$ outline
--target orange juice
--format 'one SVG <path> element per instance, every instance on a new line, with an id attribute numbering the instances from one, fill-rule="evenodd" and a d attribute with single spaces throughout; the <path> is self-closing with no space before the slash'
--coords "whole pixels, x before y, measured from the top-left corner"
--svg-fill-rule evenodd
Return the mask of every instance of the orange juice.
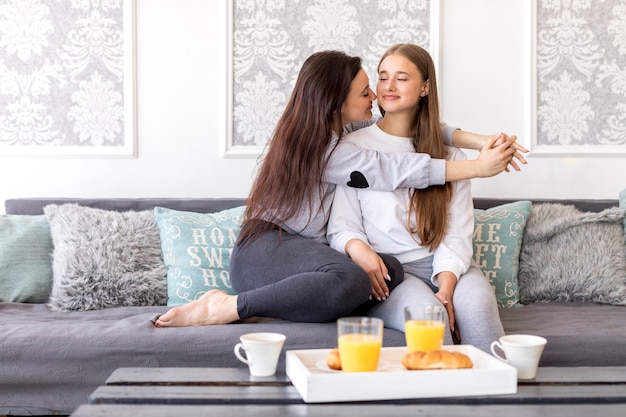
<path id="1" fill-rule="evenodd" d="M 405 322 L 405 333 L 406 341 L 409 352 L 420 351 L 428 352 L 428 351 L 441 349 L 443 341 L 444 331 L 444 325 L 441 321 L 431 320 L 409 320 Z"/>
<path id="2" fill-rule="evenodd" d="M 338 347 L 343 371 L 350 372 L 369 372 L 377 369 L 382 344 L 381 338 L 375 335 L 365 334 L 345 334 L 338 338 Z"/>

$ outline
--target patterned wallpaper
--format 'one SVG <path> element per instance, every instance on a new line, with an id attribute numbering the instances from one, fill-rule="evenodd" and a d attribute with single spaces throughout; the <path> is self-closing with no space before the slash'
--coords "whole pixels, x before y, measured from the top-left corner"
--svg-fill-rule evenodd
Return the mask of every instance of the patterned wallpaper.
<path id="1" fill-rule="evenodd" d="M 43 154 L 76 147 L 79 153 L 112 154 L 133 152 L 132 122 L 132 79 L 128 78 L 129 54 L 124 47 L 132 28 L 126 27 L 130 0 L 0 0 L 0 153 L 22 149 L 39 149 Z M 399 42 L 415 42 L 430 50 L 437 22 L 430 22 L 439 0 L 219 0 L 232 2 L 232 145 L 247 147 L 264 146 L 287 100 L 301 64 L 312 52 L 324 49 L 339 49 L 362 57 L 373 85 L 376 63 L 386 47 Z M 592 147 L 615 149 L 626 147 L 626 0 L 536 0 L 537 144 L 548 147 Z"/>
<path id="2" fill-rule="evenodd" d="M 536 56 L 537 78 L 537 145 L 577 147 L 583 146 L 617 150 L 619 145 L 626 145 L 626 0 L 537 0 L 537 51 Z"/>
<path id="3" fill-rule="evenodd" d="M 379 59 L 387 48 L 395 43 L 408 42 L 416 43 L 430 50 L 431 34 L 431 0 L 228 0 L 233 2 L 233 84 L 232 88 L 233 112 L 232 146 L 265 146 L 288 99 L 299 70 L 304 60 L 312 53 L 320 50 L 337 49 L 362 58 L 372 86 L 376 83 L 375 72 Z"/>
<path id="4" fill-rule="evenodd" d="M 62 149 L 78 148 L 77 154 L 129 154 L 133 152 L 133 137 L 128 137 L 128 125 L 134 122 L 126 118 L 129 97 L 124 97 L 132 80 L 126 79 L 125 44 L 124 30 L 133 30 L 124 26 L 124 13 L 132 12 L 131 0 L 0 0 L 0 152 L 26 149 L 34 153 L 58 152 Z"/>

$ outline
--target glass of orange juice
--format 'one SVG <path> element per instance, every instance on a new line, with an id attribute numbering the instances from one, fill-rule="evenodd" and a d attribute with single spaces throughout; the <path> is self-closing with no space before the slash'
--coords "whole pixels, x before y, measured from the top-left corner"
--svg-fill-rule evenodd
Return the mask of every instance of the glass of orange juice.
<path id="1" fill-rule="evenodd" d="M 445 309 L 440 306 L 421 306 L 418 305 L 405 307 L 404 311 L 405 317 L 405 333 L 406 341 L 409 352 L 421 351 L 425 352 L 441 349 L 443 343 L 444 331 Z"/>
<path id="2" fill-rule="evenodd" d="M 382 344 L 383 334 L 383 320 L 372 317 L 345 317 L 337 320 L 338 342 L 339 355 L 341 362 L 342 370 L 346 372 L 371 372 L 377 369 Z"/>

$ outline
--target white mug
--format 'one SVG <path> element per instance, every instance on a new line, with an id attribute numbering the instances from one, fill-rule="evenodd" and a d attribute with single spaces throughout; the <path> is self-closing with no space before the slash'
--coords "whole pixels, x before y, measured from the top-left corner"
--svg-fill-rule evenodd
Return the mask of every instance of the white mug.
<path id="1" fill-rule="evenodd" d="M 499 341 L 494 341 L 491 345 L 491 351 L 494 356 L 502 361 L 507 363 L 516 368 L 518 373 L 518 379 L 532 379 L 536 377 L 538 365 L 544 348 L 547 342 L 545 338 L 539 336 L 518 334 L 516 335 L 508 335 L 500 337 Z M 497 353 L 495 349 L 496 347 L 503 351 L 506 357 L 505 359 Z"/>
<path id="2" fill-rule="evenodd" d="M 279 357 L 283 346 L 286 339 L 285 335 L 277 333 L 250 333 L 240 336 L 240 343 L 235 344 L 234 352 L 238 359 L 248 365 L 251 376 L 271 376 L 275 374 Z M 245 359 L 241 354 L 241 349 L 245 351 Z"/>

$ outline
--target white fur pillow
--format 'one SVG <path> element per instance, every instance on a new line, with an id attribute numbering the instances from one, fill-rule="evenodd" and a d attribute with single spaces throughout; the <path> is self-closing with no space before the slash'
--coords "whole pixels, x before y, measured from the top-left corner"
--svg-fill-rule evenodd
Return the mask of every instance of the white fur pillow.
<path id="1" fill-rule="evenodd" d="M 49 305 L 55 311 L 93 310 L 117 306 L 167 305 L 167 270 L 161 256 L 159 231 L 152 211 L 133 212 L 116 212 L 80 206 L 76 204 L 47 205 L 44 210 L 49 223 L 54 250 L 53 257 L 53 282 Z"/>
<path id="2" fill-rule="evenodd" d="M 518 278 L 519 282 L 520 302 L 524 304 L 552 301 L 592 302 L 619 305 L 626 305 L 626 251 L 622 221 L 624 217 L 624 209 L 615 207 L 598 212 L 582 212 L 573 206 L 557 204 L 536 204 L 532 207 L 525 231 L 520 258 Z"/>

